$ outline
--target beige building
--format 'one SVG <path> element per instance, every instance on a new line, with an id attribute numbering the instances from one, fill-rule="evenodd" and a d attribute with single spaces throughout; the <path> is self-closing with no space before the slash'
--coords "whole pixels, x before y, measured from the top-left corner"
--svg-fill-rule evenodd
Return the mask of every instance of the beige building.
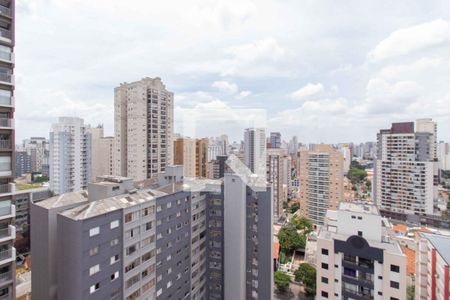
<path id="1" fill-rule="evenodd" d="M 173 139 L 173 93 L 167 90 L 159 77 L 153 78 L 147 78 L 131 83 L 124 83 L 115 89 L 115 139 L 114 162 L 114 175 L 130 177 L 137 181 L 154 177 L 159 173 L 164 172 L 165 168 L 173 163 Z"/>
<path id="2" fill-rule="evenodd" d="M 91 181 L 94 182 L 97 177 L 105 175 L 113 175 L 113 161 L 114 137 L 104 137 L 104 129 L 101 125 L 95 128 L 91 128 L 88 130 L 91 134 Z"/>
<path id="3" fill-rule="evenodd" d="M 191 138 L 180 138 L 174 141 L 174 165 L 183 165 L 183 177 L 196 177 L 196 140 Z"/>
<path id="4" fill-rule="evenodd" d="M 188 177 L 202 177 L 207 178 L 209 173 L 208 164 L 208 139 L 179 138 L 174 141 L 174 165 L 183 165 L 183 176 Z"/>
<path id="5" fill-rule="evenodd" d="M 312 220 L 315 224 L 322 225 L 327 209 L 337 209 L 339 203 L 343 198 L 343 156 L 341 152 L 329 145 L 321 144 L 314 145 L 314 150 L 301 150 L 299 154 L 298 168 L 300 183 L 300 201 L 301 213 Z"/>
<path id="6" fill-rule="evenodd" d="M 376 300 L 389 299 L 394 300 L 406 299 L 407 273 L 407 258 L 403 253 L 398 242 L 390 240 L 387 234 L 387 229 L 390 225 L 386 219 L 382 218 L 376 206 L 371 204 L 351 202 L 340 202 L 338 210 L 329 210 L 326 215 L 325 224 L 318 233 L 316 258 L 317 266 L 317 293 L 316 299 L 372 299 Z"/>

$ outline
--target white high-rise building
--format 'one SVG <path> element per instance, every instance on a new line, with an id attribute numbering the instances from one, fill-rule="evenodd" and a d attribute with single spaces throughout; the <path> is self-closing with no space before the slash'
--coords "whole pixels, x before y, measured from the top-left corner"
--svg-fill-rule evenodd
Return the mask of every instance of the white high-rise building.
<path id="1" fill-rule="evenodd" d="M 167 165 L 173 164 L 173 93 L 167 90 L 160 78 L 145 78 L 139 81 L 131 83 L 124 83 L 115 89 L 115 128 L 114 175 L 130 177 L 136 180 L 143 180 L 154 177 L 159 173 L 164 172 Z"/>
<path id="2" fill-rule="evenodd" d="M 435 185 L 437 173 L 437 164 L 435 152 L 435 146 L 436 126 L 431 120 L 417 120 L 417 130 L 415 131 L 413 122 L 393 123 L 390 129 L 380 130 L 377 139 L 377 157 L 375 165 L 375 171 L 373 191 L 375 201 L 381 210 L 382 214 L 396 219 L 405 220 L 408 215 L 432 215 L 434 211 L 434 200 L 437 194 L 437 189 Z"/>
<path id="3" fill-rule="evenodd" d="M 245 130 L 244 137 L 244 162 L 251 171 L 262 177 L 266 177 L 266 145 L 265 128 L 249 128 Z"/>
<path id="4" fill-rule="evenodd" d="M 439 169 L 444 170 L 450 170 L 450 147 L 449 143 L 445 143 L 441 141 L 440 143 L 439 141 L 437 152 L 439 164 Z"/>
<path id="5" fill-rule="evenodd" d="M 56 195 L 65 193 L 78 191 L 86 189 L 91 176 L 91 136 L 88 130 L 88 126 L 85 125 L 83 119 L 74 117 L 60 117 L 58 123 L 53 124 L 50 133 L 50 190 Z"/>

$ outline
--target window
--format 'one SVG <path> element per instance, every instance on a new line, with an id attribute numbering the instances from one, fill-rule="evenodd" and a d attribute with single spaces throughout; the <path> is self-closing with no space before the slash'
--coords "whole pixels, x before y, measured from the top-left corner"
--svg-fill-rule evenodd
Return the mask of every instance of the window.
<path id="1" fill-rule="evenodd" d="M 119 255 L 117 254 L 113 256 L 110 258 L 110 263 L 111 265 L 117 262 L 118 260 L 119 262 Z"/>
<path id="2" fill-rule="evenodd" d="M 157 297 L 161 295 L 162 293 L 162 289 L 159 289 L 156 294 L 157 296 Z"/>
<path id="3" fill-rule="evenodd" d="M 89 275 L 91 276 L 95 274 L 100 271 L 100 267 L 98 263 L 97 265 L 92 266 L 89 270 Z"/>
<path id="4" fill-rule="evenodd" d="M 328 278 L 324 277 L 321 277 L 321 282 L 327 284 L 328 284 Z"/>
<path id="5" fill-rule="evenodd" d="M 394 297 L 390 297 L 390 300 L 399 300 L 399 299 Z"/>
<path id="6" fill-rule="evenodd" d="M 328 270 L 328 264 L 326 263 L 322 263 L 321 265 L 322 269 L 324 269 Z"/>
<path id="7" fill-rule="evenodd" d="M 361 236 L 362 238 L 363 234 L 362 231 L 358 231 L 358 236 Z"/>
<path id="8" fill-rule="evenodd" d="M 327 298 L 328 298 L 328 292 L 322 291 L 321 294 L 322 297 Z"/>
<path id="9" fill-rule="evenodd" d="M 117 245 L 118 245 L 119 241 L 117 237 L 116 239 L 111 240 L 110 245 L 111 247 Z"/>
<path id="10" fill-rule="evenodd" d="M 118 227 L 119 225 L 119 220 L 115 220 L 110 223 L 110 228 L 113 229 Z"/>
<path id="11" fill-rule="evenodd" d="M 98 227 L 93 227 L 95 228 L 91 228 L 89 231 L 89 236 L 91 237 L 99 234 L 100 230 L 100 228 Z"/>
<path id="12" fill-rule="evenodd" d="M 172 285 L 172 281 L 168 281 L 170 282 L 167 282 L 167 288 L 170 288 Z"/>
<path id="13" fill-rule="evenodd" d="M 135 251 L 136 253 L 137 247 L 138 249 L 137 244 L 133 244 L 135 245 L 132 245 L 126 248 L 126 254 L 127 256 L 132 255 Z"/>
<path id="14" fill-rule="evenodd" d="M 328 255 L 329 253 L 328 249 L 321 248 L 323 249 L 321 250 L 323 255 Z"/>
<path id="15" fill-rule="evenodd" d="M 119 278 L 119 273 L 117 270 L 115 273 L 111 274 L 111 281 L 113 281 L 118 278 Z"/>
<path id="16" fill-rule="evenodd" d="M 151 230 L 152 228 L 152 222 L 147 222 L 145 225 L 145 231 Z"/>
<path id="17" fill-rule="evenodd" d="M 172 204 L 173 203 L 169 202 L 167 204 L 167 208 L 171 208 Z"/>
<path id="18" fill-rule="evenodd" d="M 360 216 L 357 217 L 358 220 L 362 220 L 362 217 Z"/>
<path id="19" fill-rule="evenodd" d="M 97 282 L 96 284 L 91 286 L 90 289 L 90 294 L 92 294 L 98 290 L 100 286 L 99 282 L 98 284 Z"/>
<path id="20" fill-rule="evenodd" d="M 392 265 L 390 265 L 390 270 L 393 272 L 399 273 L 400 269 L 399 266 L 395 265 L 390 264 Z"/>
<path id="21" fill-rule="evenodd" d="M 394 281 L 390 281 L 390 287 L 392 288 L 399 289 L 399 283 Z"/>
<path id="22" fill-rule="evenodd" d="M 99 246 L 95 247 L 89 250 L 89 254 L 90 256 L 94 256 L 94 255 L 98 254 L 99 250 L 99 247 L 97 247 Z"/>

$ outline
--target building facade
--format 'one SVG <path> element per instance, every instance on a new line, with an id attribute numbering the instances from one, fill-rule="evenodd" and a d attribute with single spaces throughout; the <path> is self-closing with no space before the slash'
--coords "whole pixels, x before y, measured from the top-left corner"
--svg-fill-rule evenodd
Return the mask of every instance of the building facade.
<path id="1" fill-rule="evenodd" d="M 42 137 L 32 137 L 23 141 L 23 151 L 26 151 L 30 157 L 31 161 L 31 172 L 43 172 L 43 169 L 45 169 L 45 166 L 49 164 L 49 139 Z"/>
<path id="2" fill-rule="evenodd" d="M 166 166 L 173 164 L 173 93 L 167 90 L 159 77 L 154 78 L 145 78 L 136 82 L 122 84 L 114 90 L 115 96 L 115 108 L 114 123 L 115 128 L 114 175 L 130 177 L 136 180 L 143 180 L 154 177 L 165 170 Z"/>
<path id="3" fill-rule="evenodd" d="M 105 175 L 113 175 L 113 161 L 114 141 L 114 137 L 104 137 L 104 130 L 103 126 L 99 126 L 94 128 L 89 128 L 89 132 L 91 136 L 91 176 L 90 181 L 95 181 L 97 177 Z"/>
<path id="4" fill-rule="evenodd" d="M 83 119 L 74 117 L 60 117 L 58 123 L 53 124 L 50 133 L 50 190 L 56 195 L 74 191 L 79 191 L 87 188 L 88 183 L 91 178 L 91 136 L 87 127 L 84 123 Z"/>
<path id="5" fill-rule="evenodd" d="M 0 240 L 0 278 L 4 278 L 0 284 L 0 297 L 7 299 L 15 299 L 15 267 L 16 251 L 14 247 L 15 215 L 15 210 L 14 199 L 11 193 L 11 184 L 15 178 L 15 120 L 14 116 L 15 106 L 14 98 L 15 94 L 15 85 L 14 70 L 15 60 L 14 56 L 15 38 L 15 0 L 0 1 L 0 229 L 2 233 Z"/>
<path id="6" fill-rule="evenodd" d="M 197 162 L 196 161 L 196 153 L 197 149 L 196 144 L 196 140 L 191 138 L 179 138 L 174 141 L 174 165 L 182 165 L 185 178 L 186 177 L 196 177 Z"/>
<path id="7" fill-rule="evenodd" d="M 337 209 L 339 203 L 343 198 L 343 157 L 341 152 L 329 145 L 322 144 L 318 144 L 313 147 L 314 150 L 300 150 L 298 162 L 300 164 L 298 169 L 300 182 L 300 203 L 301 211 L 304 215 L 312 220 L 315 224 L 322 225 L 324 220 L 325 215 L 328 209 Z"/>
<path id="8" fill-rule="evenodd" d="M 381 210 L 382 214 L 397 219 L 403 219 L 402 215 L 434 215 L 434 203 L 437 191 L 438 164 L 436 160 L 435 130 L 436 126 L 427 121 L 424 125 L 422 120 L 417 120 L 417 130 L 415 131 L 413 122 L 393 123 L 390 129 L 381 129 L 377 136 L 377 158 L 374 167 L 374 176 L 373 193 L 375 201 Z"/>
<path id="9" fill-rule="evenodd" d="M 270 134 L 269 145 L 270 143 L 270 148 L 281 148 L 281 133 L 279 132 L 271 132 Z"/>
<path id="10" fill-rule="evenodd" d="M 16 157 L 15 161 L 16 175 L 17 178 L 22 176 L 25 174 L 30 173 L 32 169 L 31 156 L 25 151 L 16 151 Z"/>
<path id="11" fill-rule="evenodd" d="M 317 299 L 373 299 L 377 300 L 388 299 L 406 299 L 407 276 L 406 271 L 406 258 L 397 242 L 390 241 L 387 235 L 386 227 L 387 221 L 383 220 L 376 206 L 369 204 L 350 202 L 341 202 L 337 211 L 328 211 L 325 224 L 320 230 L 317 241 L 316 259 L 317 263 Z"/>
<path id="12" fill-rule="evenodd" d="M 33 270 L 33 297 L 40 299 L 150 299 L 239 299 L 227 297 L 227 290 L 235 290 L 234 281 L 226 281 L 234 267 L 225 267 L 227 259 L 237 256 L 242 249 L 247 261 L 243 266 L 239 266 L 239 274 L 244 274 L 244 285 L 239 293 L 245 295 L 260 295 L 258 299 L 271 299 L 273 282 L 271 255 L 272 243 L 270 191 L 253 194 L 240 183 L 240 199 L 228 194 L 236 190 L 233 184 L 239 180 L 238 176 L 229 179 L 229 188 L 226 181 L 202 181 L 182 182 L 183 172 L 181 167 L 167 167 L 165 172 L 158 176 L 158 184 L 152 188 L 135 189 L 132 179 L 112 176 L 102 177 L 95 183 L 90 184 L 87 193 L 68 193 L 32 205 L 32 254 L 37 263 Z M 243 227 L 234 227 L 236 212 L 228 210 L 227 203 L 244 206 Z M 244 233 L 244 243 L 237 246 L 234 236 Z M 230 239 L 228 248 L 226 239 Z M 253 240 L 250 244 L 245 240 Z"/>
<path id="13" fill-rule="evenodd" d="M 283 202 L 286 202 L 288 199 L 288 193 L 291 183 L 291 158 L 287 153 L 287 149 L 275 148 L 268 148 L 267 151 L 267 182 L 272 183 L 273 197 L 273 204 L 274 220 L 277 221 L 283 214 Z"/>
<path id="14" fill-rule="evenodd" d="M 450 298 L 450 242 L 450 237 L 431 233 L 418 233 L 417 242 L 416 263 L 416 278 L 415 299 L 426 300 L 424 299 L 439 300 L 446 300 Z"/>

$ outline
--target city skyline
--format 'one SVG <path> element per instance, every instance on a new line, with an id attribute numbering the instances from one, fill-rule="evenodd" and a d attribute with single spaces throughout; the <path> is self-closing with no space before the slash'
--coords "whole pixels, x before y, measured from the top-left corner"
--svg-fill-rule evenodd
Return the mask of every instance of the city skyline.
<path id="1" fill-rule="evenodd" d="M 38 0 L 31 3 L 17 2 L 17 94 L 17 140 L 46 134 L 57 116 L 82 116 L 88 124 L 104 123 L 106 135 L 113 135 L 113 88 L 124 81 L 133 82 L 147 76 L 160 76 L 175 95 L 175 119 L 179 114 L 180 109 L 202 107 L 262 108 L 268 111 L 268 129 L 281 132 L 285 138 L 296 135 L 301 142 L 321 142 L 328 143 L 373 141 L 378 128 L 393 122 L 430 117 L 444 128 L 449 124 L 449 94 L 446 87 L 450 75 L 448 71 L 450 30 L 450 3 L 443 1 L 427 3 L 424 15 L 424 4 L 401 1 L 387 5 L 353 2 L 335 9 L 328 1 L 315 2 L 265 1 L 257 5 L 251 1 L 221 1 L 213 3 L 158 3 L 157 10 L 151 3 L 137 2 L 134 6 L 106 1 L 86 3 L 68 0 L 63 2 Z M 450 131 L 441 130 L 437 140 L 450 140 Z M 372 18 L 366 18 L 363 12 L 371 10 Z M 349 19 L 348 12 L 355 12 Z M 81 13 L 73 15 L 75 9 Z M 326 23 L 317 20 L 326 19 Z"/>

